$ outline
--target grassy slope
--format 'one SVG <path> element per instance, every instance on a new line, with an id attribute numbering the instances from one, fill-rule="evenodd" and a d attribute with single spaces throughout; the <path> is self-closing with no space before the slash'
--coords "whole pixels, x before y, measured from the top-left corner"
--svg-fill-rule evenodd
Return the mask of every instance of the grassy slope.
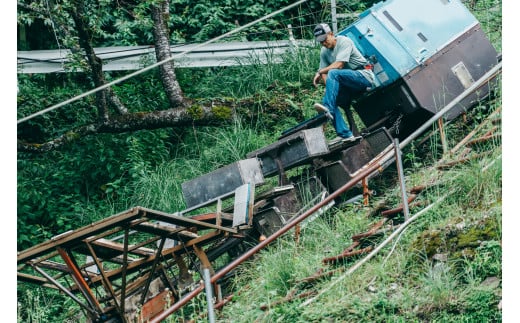
<path id="1" fill-rule="evenodd" d="M 234 286 L 234 299 L 217 315 L 220 322 L 501 322 L 502 235 L 502 149 L 500 136 L 485 143 L 471 146 L 471 151 L 460 149 L 456 153 L 443 155 L 442 145 L 438 131 L 431 136 L 419 138 L 403 150 L 407 190 L 417 185 L 427 185 L 427 189 L 418 195 L 419 206 L 410 208 L 411 215 L 416 214 L 427 205 L 434 204 L 433 208 L 419 217 L 369 261 L 350 274 L 347 271 L 363 258 L 359 257 L 333 266 L 321 263 L 323 258 L 339 254 L 352 243 L 352 236 L 364 232 L 382 217 L 374 211 L 383 201 L 392 208 L 400 204 L 400 193 L 396 180 L 396 169 L 391 167 L 371 183 L 379 194 L 371 198 L 368 207 L 358 203 L 336 207 L 304 227 L 298 243 L 294 241 L 293 233 L 289 233 L 255 256 L 254 260 L 238 268 Z M 501 99 L 499 94 L 497 99 L 482 103 L 468 114 L 467 119 L 457 118 L 445 127 L 449 150 L 453 148 L 484 119 L 496 110 L 500 117 Z M 480 1 L 473 10 L 496 49 L 501 52 L 500 15 L 495 15 L 502 3 L 495 1 Z M 307 109 L 320 94 L 318 90 L 293 97 L 288 90 L 288 100 L 302 107 L 303 115 L 307 117 L 313 114 Z M 300 281 L 320 270 L 325 271 L 335 270 L 334 275 L 306 285 Z M 496 126 L 495 133 L 500 134 L 500 121 L 486 124 L 474 137 L 480 137 Z M 461 158 L 464 153 L 474 158 L 467 162 L 440 169 L 436 167 Z M 205 313 L 205 299 L 201 296 L 190 307 L 200 313 Z M 372 242 L 376 246 L 390 235 L 389 231 Z M 287 302 L 282 301 L 289 295 L 309 295 Z"/>
<path id="2" fill-rule="evenodd" d="M 432 136 L 419 138 L 403 150 L 407 191 L 417 185 L 427 185 L 427 189 L 419 194 L 417 201 L 420 206 L 411 208 L 412 216 L 429 204 L 436 203 L 431 210 L 420 216 L 397 238 L 387 245 L 373 258 L 351 274 L 344 274 L 362 258 L 355 258 L 337 265 L 324 265 L 321 259 L 339 254 L 352 243 L 352 236 L 364 232 L 382 217 L 374 211 L 383 201 L 392 208 L 400 204 L 400 194 L 396 180 L 396 170 L 392 166 L 370 185 L 380 194 L 371 198 L 368 207 L 358 203 L 335 207 L 303 228 L 299 243 L 295 243 L 293 234 L 287 235 L 256 256 L 254 260 L 238 269 L 235 282 L 233 302 L 225 306 L 217 320 L 224 322 L 485 322 L 501 321 L 501 254 L 502 178 L 501 141 L 499 137 L 482 144 L 471 146 L 470 152 L 463 147 L 453 154 L 443 154 L 439 132 L 434 132 Z M 500 117 L 501 98 L 482 103 L 468 114 L 467 119 L 457 118 L 444 128 L 450 150 L 485 118 L 496 110 Z M 320 95 L 320 90 L 305 90 L 305 84 L 281 84 L 286 92 L 285 101 L 300 106 L 304 116 L 308 118 L 313 114 L 308 107 Z M 302 284 L 301 280 L 319 271 L 335 271 L 335 275 L 310 284 Z M 500 134 L 500 121 L 487 124 L 475 134 L 475 139 L 496 126 L 495 133 Z M 440 169 L 436 167 L 461 158 L 466 152 L 472 159 L 465 163 Z M 485 27 L 495 46 L 500 51 L 500 39 L 493 33 L 494 27 Z M 191 307 L 200 313 L 206 312 L 202 295 Z M 390 235 L 389 231 L 372 242 L 375 247 Z M 282 302 L 289 295 L 307 295 L 289 302 Z M 480 21 L 488 19 L 485 10 L 476 12 Z M 309 92 L 294 95 L 293 86 Z"/>
<path id="3" fill-rule="evenodd" d="M 382 217 L 372 215 L 374 208 L 384 200 L 391 208 L 400 202 L 395 170 L 390 168 L 370 184 L 379 193 L 370 199 L 370 205 L 352 204 L 336 207 L 303 228 L 298 244 L 290 233 L 256 256 L 254 260 L 238 268 L 234 288 L 235 297 L 217 317 L 220 322 L 397 322 L 429 321 L 450 322 L 500 322 L 501 312 L 498 307 L 501 297 L 501 189 L 502 177 L 500 140 L 493 140 L 484 145 L 475 146 L 472 153 L 489 152 L 484 157 L 440 171 L 434 167 L 442 153 L 439 135 L 435 134 L 419 146 L 421 138 L 403 151 L 407 188 L 428 183 L 429 188 L 418 195 L 418 201 L 429 205 L 448 193 L 447 199 L 412 223 L 402 235 L 384 248 L 379 254 L 350 275 L 341 276 L 361 258 L 333 266 L 321 264 L 324 257 L 336 255 L 350 245 L 352 236 L 365 231 Z M 238 78 L 255 94 L 251 100 L 261 102 L 258 109 L 270 113 L 267 121 L 238 123 L 228 129 L 197 129 L 193 134 L 184 133 L 175 158 L 137 179 L 129 190 L 134 193 L 127 201 L 129 206 L 142 205 L 161 210 L 178 210 L 182 202 L 180 183 L 242 158 L 248 152 L 271 143 L 279 132 L 314 114 L 312 103 L 321 96 L 323 88 L 315 89 L 309 85 L 317 60 L 316 51 L 306 51 L 304 56 L 298 55 L 294 65 L 284 65 L 282 69 L 271 66 L 265 71 L 233 71 L 227 75 L 215 75 L 223 95 L 242 96 L 243 87 L 230 90 Z M 458 119 L 446 127 L 450 149 L 477 125 L 478 121 L 502 105 L 499 99 L 482 108 L 474 109 L 467 123 Z M 500 36 L 485 21 L 492 10 L 476 12 L 497 50 L 501 51 Z M 336 275 L 310 285 L 297 282 L 319 270 L 338 270 Z M 291 293 L 323 293 L 306 307 L 300 305 L 313 296 L 279 304 L 275 303 Z M 179 315 L 192 311 L 205 312 L 205 295 L 201 295 Z M 54 321 L 55 316 L 48 314 L 34 322 Z M 387 232 L 373 243 L 379 243 L 391 233 Z M 423 206 L 411 209 L 412 216 L 421 210 Z M 207 92 L 212 80 L 202 86 Z M 51 307 L 46 305 L 33 312 L 46 310 Z M 282 104 L 290 109 L 276 111 Z M 30 297 L 35 306 L 42 303 Z M 272 80 L 290 80 L 272 84 Z M 432 260 L 438 258 L 447 257 L 445 261 Z M 479 1 L 479 5 L 495 1 Z M 178 321 L 173 315 L 169 321 Z M 264 304 L 269 310 L 260 309 Z"/>
<path id="4" fill-rule="evenodd" d="M 345 274 L 361 257 L 335 265 L 324 265 L 321 259 L 339 254 L 352 243 L 352 236 L 364 232 L 382 217 L 374 210 L 383 202 L 392 208 L 400 204 L 400 193 L 396 178 L 396 168 L 390 167 L 370 184 L 380 194 L 372 197 L 368 206 L 357 203 L 338 206 L 303 227 L 299 242 L 295 242 L 293 234 L 289 233 L 255 256 L 254 260 L 237 268 L 233 289 L 234 299 L 219 314 L 218 321 L 227 322 L 493 322 L 502 320 L 499 305 L 501 298 L 501 194 L 502 172 L 500 137 L 471 147 L 471 152 L 462 148 L 452 155 L 446 154 L 443 161 L 439 161 L 443 154 L 439 133 L 434 131 L 432 136 L 419 138 L 403 150 L 407 190 L 419 185 L 426 185 L 427 189 L 421 192 L 416 200 L 419 205 L 410 209 L 412 216 L 428 205 L 435 204 L 433 208 L 412 222 L 403 233 L 389 243 L 372 259 L 351 274 Z M 450 150 L 494 110 L 500 118 L 500 99 L 489 102 L 472 110 L 467 119 L 457 118 L 445 128 Z M 306 285 L 300 281 L 319 271 L 335 271 L 334 275 Z M 496 126 L 495 133 L 500 134 L 500 122 L 485 122 L 473 138 L 479 138 Z M 461 153 L 474 158 L 467 162 L 444 168 L 437 167 L 461 158 Z M 204 295 L 191 305 L 190 311 L 205 312 Z M 374 247 L 388 237 L 392 232 L 388 231 L 371 242 Z M 280 302 L 288 295 L 305 295 L 310 295 L 290 302 Z M 393 224 L 398 224 L 403 221 L 395 218 Z"/>
<path id="5" fill-rule="evenodd" d="M 455 154 L 443 156 L 442 145 L 438 131 L 431 136 L 419 138 L 403 150 L 407 191 L 417 185 L 427 185 L 427 189 L 418 195 L 417 201 L 420 206 L 410 208 L 411 215 L 416 214 L 427 205 L 434 204 L 433 208 L 419 217 L 369 261 L 349 275 L 348 270 L 361 260 L 361 256 L 336 265 L 323 265 L 323 258 L 338 255 L 352 243 L 352 236 L 366 231 L 382 217 L 374 211 L 383 201 L 392 208 L 401 203 L 395 168 L 391 167 L 371 183 L 379 194 L 371 198 L 368 207 L 358 203 L 335 207 L 303 228 L 299 242 L 295 243 L 293 234 L 289 233 L 255 256 L 254 260 L 237 268 L 234 284 L 234 299 L 217 315 L 220 322 L 501 322 L 502 236 L 502 149 L 500 137 L 490 140 L 486 143 L 472 146 L 470 153 L 462 147 Z M 501 101 L 500 94 L 497 99 L 483 103 L 468 114 L 467 119 L 457 118 L 445 127 L 449 150 L 453 148 L 485 118 L 496 110 L 500 116 Z M 497 50 L 501 51 L 501 40 L 496 28 L 497 18 L 491 14 L 497 5 L 496 1 L 479 2 L 474 11 Z M 287 101 L 300 106 L 304 116 L 308 118 L 313 114 L 308 107 L 321 95 L 319 89 L 292 96 L 291 85 L 305 89 L 305 84 L 283 84 L 287 93 Z M 325 272 L 335 270 L 334 275 L 306 285 L 300 281 L 321 270 Z M 464 153 L 473 158 L 468 162 L 440 169 L 436 167 L 461 158 Z M 477 132 L 476 139 L 496 126 L 495 132 L 500 134 L 500 123 L 488 123 Z M 190 308 L 201 313 L 205 313 L 205 302 L 203 294 Z M 390 235 L 389 231 L 372 242 L 375 247 Z M 288 295 L 297 296 L 293 301 L 283 302 Z M 302 65 L 313 66 L 306 61 Z"/>

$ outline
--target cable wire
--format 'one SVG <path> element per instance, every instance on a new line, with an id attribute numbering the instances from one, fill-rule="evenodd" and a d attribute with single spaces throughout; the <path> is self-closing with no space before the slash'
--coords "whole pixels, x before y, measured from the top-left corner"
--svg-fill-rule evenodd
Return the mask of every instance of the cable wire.
<path id="1" fill-rule="evenodd" d="M 308 0 L 301 0 L 292 4 L 247 24 L 224 34 L 209 40 L 196 46 L 191 49 L 170 57 L 161 61 L 155 63 L 137 71 L 93 89 L 84 93 L 35 113 L 17 120 L 17 125 L 38 116 L 66 105 L 75 101 L 124 81 L 134 76 L 138 75 L 175 59 L 179 58 L 196 49 L 221 39 L 229 36 L 260 22 L 307 1 Z"/>

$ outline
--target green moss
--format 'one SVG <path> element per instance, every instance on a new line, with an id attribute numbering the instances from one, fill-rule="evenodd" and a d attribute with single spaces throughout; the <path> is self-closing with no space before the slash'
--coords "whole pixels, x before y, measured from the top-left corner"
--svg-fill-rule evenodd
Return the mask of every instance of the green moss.
<path id="1" fill-rule="evenodd" d="M 443 252 L 445 248 L 445 244 L 444 237 L 441 231 L 437 230 L 427 231 L 422 234 L 414 241 L 412 245 L 412 249 L 421 253 L 424 252 L 429 259 L 436 253 Z"/>
<path id="2" fill-rule="evenodd" d="M 191 117 L 191 118 L 195 120 L 204 118 L 203 117 L 204 113 L 202 106 L 197 104 L 194 104 L 187 108 L 187 112 Z"/>
<path id="3" fill-rule="evenodd" d="M 498 235 L 495 224 L 491 222 L 491 219 L 485 219 L 481 224 L 468 228 L 468 230 L 458 235 L 457 246 L 459 248 L 474 247 L 479 246 L 482 241 L 495 240 L 499 240 L 500 238 Z"/>
<path id="4" fill-rule="evenodd" d="M 217 119 L 226 120 L 227 120 L 231 119 L 232 115 L 232 110 L 230 107 L 224 106 L 214 106 L 212 109 L 213 114 L 214 114 Z"/>
<path id="5" fill-rule="evenodd" d="M 424 253 L 429 259 L 438 253 L 448 253 L 449 258 L 455 259 L 465 257 L 470 257 L 475 254 L 475 249 L 479 247 L 484 241 L 500 240 L 500 235 L 494 218 L 489 217 L 466 226 L 460 229 L 455 227 L 449 227 L 444 230 L 434 230 L 425 232 L 418 237 L 412 245 L 414 251 Z"/>

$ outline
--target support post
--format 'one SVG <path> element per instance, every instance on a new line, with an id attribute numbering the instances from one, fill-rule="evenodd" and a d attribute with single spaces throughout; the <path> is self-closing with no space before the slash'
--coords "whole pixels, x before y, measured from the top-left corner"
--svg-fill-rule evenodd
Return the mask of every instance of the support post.
<path id="1" fill-rule="evenodd" d="M 331 0 L 331 7 L 332 25 L 332 29 L 334 34 L 336 35 L 337 33 L 337 21 L 336 4 L 336 0 Z"/>
<path id="2" fill-rule="evenodd" d="M 215 321 L 215 317 L 213 303 L 213 296 L 211 280 L 210 273 L 210 269 L 205 267 L 204 269 L 203 267 L 203 275 L 206 294 L 206 297 L 208 309 L 208 319 L 210 323 L 214 323 Z"/>
<path id="3" fill-rule="evenodd" d="M 406 192 L 406 188 L 404 178 L 404 174 L 401 157 L 401 151 L 399 147 L 399 140 L 398 138 L 394 138 L 395 155 L 397 166 L 400 185 L 402 198 L 404 217 L 405 217 L 405 221 L 407 221 L 409 216 L 409 209 L 408 200 Z"/>

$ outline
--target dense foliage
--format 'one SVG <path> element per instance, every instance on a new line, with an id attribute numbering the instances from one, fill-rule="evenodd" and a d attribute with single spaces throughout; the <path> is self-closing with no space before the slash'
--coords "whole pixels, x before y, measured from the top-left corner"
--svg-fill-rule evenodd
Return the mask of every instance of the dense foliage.
<path id="1" fill-rule="evenodd" d="M 22 249 L 55 235 L 127 206 L 129 202 L 119 200 L 127 192 L 133 181 L 163 162 L 177 156 L 180 142 L 185 143 L 191 131 L 184 129 L 166 129 L 155 131 L 88 137 L 57 151 L 41 154 L 18 153 L 18 248 Z M 172 44 L 208 40 L 288 5 L 291 1 L 269 1 L 265 2 L 221 1 L 200 1 L 194 6 L 188 1 L 172 1 L 170 17 Z M 314 65 L 314 58 L 311 54 L 294 57 L 301 60 L 285 69 L 272 69 L 266 74 L 260 67 L 206 70 L 178 70 L 178 76 L 186 95 L 194 98 L 247 97 L 265 89 L 275 80 L 289 80 L 289 92 L 296 92 L 301 81 L 309 79 L 305 67 L 309 61 Z M 151 24 L 149 8 L 153 1 L 128 2 L 98 1 L 84 1 L 85 18 L 92 30 L 94 46 L 150 44 L 151 40 Z M 19 49 L 78 48 L 77 39 L 70 28 L 73 24 L 69 12 L 82 2 L 66 1 L 20 1 L 18 8 Z M 93 85 L 88 73 L 18 75 L 18 118 L 23 117 L 91 89 Z M 248 40 L 287 39 L 287 25 L 291 24 L 295 30 L 295 37 L 309 37 L 311 25 L 329 19 L 330 3 L 315 1 L 308 1 L 299 6 L 258 24 L 237 37 Z M 18 134 L 27 140 L 42 141 L 59 135 L 96 117 L 93 96 L 87 98 L 18 125 Z M 126 106 L 135 111 L 165 109 L 166 99 L 153 93 L 162 93 L 157 71 L 151 71 L 113 88 Z M 353 11 L 364 9 L 374 1 L 353 1 L 341 9 Z M 123 72 L 106 73 L 107 80 L 117 79 Z M 38 39 L 33 39 L 33 34 L 39 34 Z M 237 75 L 243 82 L 236 82 Z"/>
<path id="2" fill-rule="evenodd" d="M 213 69 L 177 70 L 178 77 L 186 96 L 200 100 L 228 97 L 243 100 L 242 113 L 233 125 L 220 128 L 194 128 L 162 129 L 113 135 L 107 134 L 83 138 L 58 150 L 42 154 L 17 153 L 17 249 L 22 250 L 62 232 L 79 227 L 137 205 L 165 211 L 176 211 L 185 207 L 179 186 L 183 182 L 241 158 L 248 152 L 272 142 L 279 132 L 312 115 L 311 104 L 321 93 L 310 85 L 318 54 L 315 47 L 286 58 L 283 66 L 275 65 Z M 172 0 L 170 13 L 171 43 L 175 44 L 206 41 L 294 2 L 289 0 L 249 1 L 221 0 L 207 1 Z M 87 18 L 94 34 L 93 44 L 98 47 L 151 44 L 152 36 L 149 5 L 155 1 L 86 1 Z M 64 26 L 71 24 L 67 10 L 74 10 L 75 1 L 64 0 L 48 1 L 25 1 L 18 1 L 19 50 L 77 48 L 76 40 Z M 73 73 L 34 75 L 18 74 L 17 118 L 25 116 L 89 90 L 94 86 L 87 73 Z M 286 39 L 289 23 L 294 29 L 296 38 L 311 38 L 311 29 L 317 22 L 330 21 L 330 2 L 314 0 L 267 20 L 227 40 L 255 40 Z M 71 128 L 95 117 L 93 97 L 80 101 L 19 125 L 18 130 L 24 137 L 38 141 L 66 133 Z M 161 110 L 167 102 L 161 94 L 158 72 L 152 71 L 113 88 L 131 109 Z M 464 1 L 474 12 L 497 49 L 501 51 L 501 9 L 501 1 L 496 0 Z M 61 309 L 55 304 L 22 311 L 23 318 L 33 317 L 33 322 L 45 322 L 55 319 Z M 359 13 L 377 1 L 338 1 L 338 12 Z M 18 297 L 25 306 L 36 299 L 45 304 L 39 291 L 20 284 Z M 469 295 L 466 307 L 477 310 L 481 299 L 492 297 L 485 291 Z M 383 308 L 389 312 L 394 304 L 386 304 L 383 299 L 373 310 Z M 107 80 L 115 79 L 125 73 L 107 73 Z M 349 24 L 352 18 L 340 21 L 340 27 Z M 488 246 L 489 252 L 495 252 L 495 246 Z"/>
<path id="3" fill-rule="evenodd" d="M 288 0 L 252 1 L 222 0 L 212 1 L 206 0 L 194 2 L 187 0 L 174 0 L 169 2 L 171 10 L 169 20 L 172 44 L 206 41 L 230 31 L 239 26 L 244 25 L 294 3 Z M 86 17 L 95 37 L 94 45 L 98 47 L 152 44 L 151 20 L 149 10 L 155 0 L 129 1 L 85 1 Z M 72 25 L 69 10 L 74 10 L 77 2 L 66 0 L 52 1 L 18 1 L 18 29 L 19 35 L 18 50 L 53 49 L 67 47 L 73 44 L 74 39 L 68 38 L 70 31 L 59 28 Z M 233 36 L 239 40 L 262 40 L 287 39 L 287 28 L 290 24 L 294 29 L 296 38 L 309 37 L 312 26 L 321 21 L 331 22 L 329 1 L 309 0 L 293 8 L 253 26 L 239 35 Z M 354 1 L 337 1 L 337 11 L 349 13 L 360 12 L 378 1 L 374 0 L 356 0 Z M 345 25 L 351 22 L 353 18 L 349 20 L 338 20 Z"/>

